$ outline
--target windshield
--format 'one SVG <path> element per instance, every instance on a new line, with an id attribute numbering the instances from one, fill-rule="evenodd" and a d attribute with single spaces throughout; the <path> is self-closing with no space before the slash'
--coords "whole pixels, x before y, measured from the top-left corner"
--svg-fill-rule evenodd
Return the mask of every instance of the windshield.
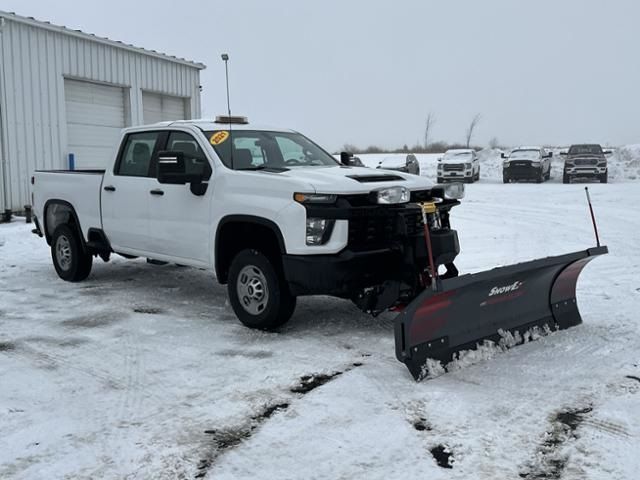
<path id="1" fill-rule="evenodd" d="M 447 152 L 444 156 L 445 161 L 446 160 L 457 160 L 462 161 L 469 160 L 473 157 L 472 156 L 470 152 Z"/>
<path id="2" fill-rule="evenodd" d="M 517 151 L 512 151 L 509 157 L 510 159 L 515 160 L 521 159 L 522 160 L 533 160 L 539 158 L 539 150 L 515 150 Z"/>
<path id="3" fill-rule="evenodd" d="M 588 155 L 602 155 L 603 153 L 602 149 L 601 149 L 600 145 L 575 145 L 570 147 L 568 154 L 571 155 L 587 154 Z"/>
<path id="4" fill-rule="evenodd" d="M 326 152 L 301 134 L 289 132 L 280 132 L 241 130 L 234 131 L 222 130 L 205 132 L 205 135 L 224 164 L 228 167 L 237 170 L 255 170 L 267 168 L 283 169 L 313 166 L 336 166 L 340 163 Z"/>

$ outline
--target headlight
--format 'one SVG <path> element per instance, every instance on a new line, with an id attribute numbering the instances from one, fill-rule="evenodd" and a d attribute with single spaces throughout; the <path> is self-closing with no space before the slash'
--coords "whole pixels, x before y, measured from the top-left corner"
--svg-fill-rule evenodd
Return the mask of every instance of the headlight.
<path id="1" fill-rule="evenodd" d="M 332 220 L 317 218 L 307 218 L 306 223 L 306 244 L 312 246 L 323 245 L 327 243 L 331 235 L 335 221 L 336 220 Z"/>
<path id="2" fill-rule="evenodd" d="M 509 167 L 510 163 L 509 160 L 504 160 L 503 163 L 503 167 Z"/>
<path id="3" fill-rule="evenodd" d="M 447 199 L 451 200 L 455 200 L 459 199 L 464 198 L 465 192 L 465 188 L 464 184 L 460 183 L 449 183 L 447 184 L 439 184 L 435 186 L 431 189 L 431 195 L 434 197 Z"/>
<path id="4" fill-rule="evenodd" d="M 379 204 L 398 204 L 405 203 L 409 202 L 410 198 L 410 194 L 409 190 L 405 187 L 398 186 L 394 187 L 385 188 L 378 190 L 374 192 L 376 196 L 376 202 Z"/>
<path id="5" fill-rule="evenodd" d="M 302 193 L 294 193 L 294 201 L 301 203 L 313 203 L 330 204 L 335 203 L 337 199 L 337 195 L 333 194 Z"/>
<path id="6" fill-rule="evenodd" d="M 470 169 L 472 168 L 472 164 L 470 163 L 465 163 L 465 167 L 466 169 Z"/>
<path id="7" fill-rule="evenodd" d="M 535 167 L 539 167 L 540 166 L 540 162 L 538 161 L 532 161 L 531 164 L 531 166 Z"/>

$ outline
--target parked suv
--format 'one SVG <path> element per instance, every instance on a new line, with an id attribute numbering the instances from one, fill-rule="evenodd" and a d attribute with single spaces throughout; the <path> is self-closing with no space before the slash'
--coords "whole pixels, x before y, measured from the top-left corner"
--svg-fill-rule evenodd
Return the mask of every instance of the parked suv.
<path id="1" fill-rule="evenodd" d="M 550 179 L 551 163 L 552 152 L 547 152 L 543 147 L 519 147 L 511 151 L 509 155 L 502 153 L 503 163 L 503 182 L 508 183 L 512 181 L 527 180 L 533 180 L 539 183 Z"/>
<path id="2" fill-rule="evenodd" d="M 607 183 L 608 179 L 608 172 L 606 154 L 611 154 L 610 150 L 604 151 L 599 144 L 577 144 L 570 147 L 568 151 L 560 154 L 567 156 L 564 163 L 563 183 L 570 183 L 574 179 L 596 179 L 603 183 Z"/>
<path id="3" fill-rule="evenodd" d="M 479 159 L 476 152 L 471 149 L 450 149 L 445 152 L 444 156 L 438 159 L 437 174 L 437 182 L 442 183 L 449 181 L 462 181 L 466 183 L 472 183 L 479 180 L 480 176 L 480 170 Z"/>

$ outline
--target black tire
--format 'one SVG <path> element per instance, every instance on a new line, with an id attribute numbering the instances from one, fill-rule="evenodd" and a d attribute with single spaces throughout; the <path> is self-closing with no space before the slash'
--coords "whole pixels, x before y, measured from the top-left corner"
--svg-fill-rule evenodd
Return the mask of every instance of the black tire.
<path id="1" fill-rule="evenodd" d="M 566 174 L 563 174 L 563 184 L 569 184 L 570 182 L 570 176 Z"/>
<path id="2" fill-rule="evenodd" d="M 503 176 L 503 183 L 505 183 L 506 184 L 510 182 L 510 180 L 508 176 L 504 175 Z"/>
<path id="3" fill-rule="evenodd" d="M 543 183 L 544 181 L 544 175 L 541 171 L 537 178 L 536 179 L 536 183 Z"/>
<path id="4" fill-rule="evenodd" d="M 240 321 L 247 327 L 262 330 L 273 330 L 284 324 L 291 318 L 296 306 L 296 297 L 291 295 L 283 275 L 263 253 L 253 249 L 239 251 L 230 264 L 228 283 L 228 294 L 233 310 Z"/>
<path id="5" fill-rule="evenodd" d="M 604 172 L 606 173 L 599 175 L 599 179 L 601 183 L 608 183 L 608 172 Z"/>
<path id="6" fill-rule="evenodd" d="M 65 281 L 74 282 L 78 282 L 86 279 L 89 275 L 92 268 L 93 256 L 84 252 L 77 229 L 67 224 L 64 224 L 57 227 L 53 234 L 51 244 L 51 254 L 54 267 L 59 277 Z"/>
<path id="7" fill-rule="evenodd" d="M 480 179 L 480 169 L 478 169 L 478 173 L 477 174 L 474 178 L 474 181 L 479 181 Z"/>

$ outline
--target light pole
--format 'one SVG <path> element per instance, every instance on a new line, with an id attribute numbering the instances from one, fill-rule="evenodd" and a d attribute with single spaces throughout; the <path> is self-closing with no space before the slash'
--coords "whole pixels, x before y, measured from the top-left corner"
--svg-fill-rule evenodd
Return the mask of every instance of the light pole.
<path id="1" fill-rule="evenodd" d="M 225 63 L 226 86 L 227 99 L 228 111 L 228 116 L 231 117 L 230 102 L 229 87 L 228 68 L 228 64 L 229 56 L 227 53 L 223 53 L 221 56 L 222 59 Z"/>

